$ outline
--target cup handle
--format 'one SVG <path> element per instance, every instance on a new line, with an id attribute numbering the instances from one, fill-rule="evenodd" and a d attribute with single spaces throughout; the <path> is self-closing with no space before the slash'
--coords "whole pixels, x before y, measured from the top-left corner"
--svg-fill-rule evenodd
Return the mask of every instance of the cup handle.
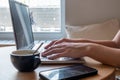
<path id="1" fill-rule="evenodd" d="M 34 68 L 36 68 L 40 65 L 41 61 L 39 57 L 40 56 L 35 56 L 34 64 Z"/>

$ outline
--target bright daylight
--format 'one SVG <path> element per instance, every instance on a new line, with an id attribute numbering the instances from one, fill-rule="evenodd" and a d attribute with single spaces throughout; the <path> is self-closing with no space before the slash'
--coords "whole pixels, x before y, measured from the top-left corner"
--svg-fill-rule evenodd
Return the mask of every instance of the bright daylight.
<path id="1" fill-rule="evenodd" d="M 60 15 L 61 15 L 60 10 L 60 0 L 16 0 L 26 4 L 30 7 L 30 13 L 33 15 L 31 15 L 32 17 L 32 21 L 31 19 L 32 23 L 33 31 L 36 32 L 60 32 L 61 28 L 61 22 L 60 18 L 61 20 Z M 0 32 L 12 32 L 12 27 L 10 13 L 8 7 L 9 9 L 8 0 L 0 0 L 0 11 L 1 9 L 0 14 Z M 3 24 L 4 23 L 6 24 Z"/>

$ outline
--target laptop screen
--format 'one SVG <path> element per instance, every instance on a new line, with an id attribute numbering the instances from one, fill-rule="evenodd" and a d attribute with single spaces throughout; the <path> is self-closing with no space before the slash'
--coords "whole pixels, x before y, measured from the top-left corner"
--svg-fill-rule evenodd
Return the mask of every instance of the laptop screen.
<path id="1" fill-rule="evenodd" d="M 32 27 L 30 17 L 30 12 L 28 6 L 21 3 L 17 2 L 13 0 L 9 0 L 10 9 L 13 26 L 13 29 L 16 43 L 17 49 L 29 49 L 33 47 L 34 45 L 34 40 L 32 31 Z"/>

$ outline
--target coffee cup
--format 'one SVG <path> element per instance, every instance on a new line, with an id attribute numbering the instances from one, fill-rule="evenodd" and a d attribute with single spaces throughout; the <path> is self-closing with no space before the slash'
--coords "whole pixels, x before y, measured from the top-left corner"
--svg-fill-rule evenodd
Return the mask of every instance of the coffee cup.
<path id="1" fill-rule="evenodd" d="M 39 52 L 34 53 L 34 50 L 15 50 L 17 51 L 13 51 L 10 55 L 11 61 L 13 65 L 18 71 L 23 72 L 29 72 L 33 71 L 40 65 L 41 61 L 39 56 Z"/>

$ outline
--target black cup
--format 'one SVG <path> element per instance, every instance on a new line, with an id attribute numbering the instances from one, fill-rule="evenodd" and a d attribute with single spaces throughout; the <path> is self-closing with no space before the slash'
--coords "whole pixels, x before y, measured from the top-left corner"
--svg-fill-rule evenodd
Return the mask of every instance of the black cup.
<path id="1" fill-rule="evenodd" d="M 21 72 L 29 72 L 33 71 L 40 65 L 41 61 L 39 57 L 39 52 L 36 52 L 33 56 L 33 52 L 35 51 L 31 50 L 16 50 L 18 51 L 13 51 L 10 55 L 12 64 L 13 64 L 16 69 Z"/>

